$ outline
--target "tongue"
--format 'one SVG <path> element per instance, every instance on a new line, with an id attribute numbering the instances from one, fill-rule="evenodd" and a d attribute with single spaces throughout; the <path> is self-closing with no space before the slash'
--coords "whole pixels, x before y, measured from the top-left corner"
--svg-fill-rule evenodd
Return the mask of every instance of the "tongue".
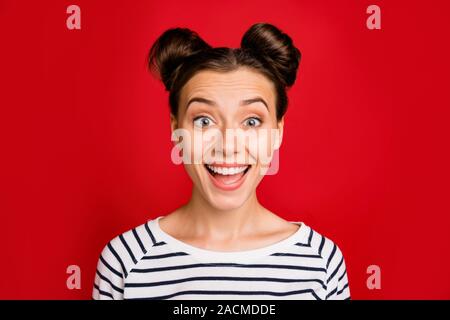
<path id="1" fill-rule="evenodd" d="M 240 173 L 232 175 L 227 175 L 217 174 L 213 177 L 217 180 L 227 185 L 232 184 L 238 181 L 244 174 L 243 172 Z"/>

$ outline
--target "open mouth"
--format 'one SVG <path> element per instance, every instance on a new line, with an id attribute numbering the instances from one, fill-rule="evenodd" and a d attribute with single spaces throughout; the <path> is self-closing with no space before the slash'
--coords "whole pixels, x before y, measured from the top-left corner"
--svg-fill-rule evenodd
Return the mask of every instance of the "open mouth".
<path id="1" fill-rule="evenodd" d="M 250 165 L 235 165 L 231 166 L 229 165 L 225 166 L 221 165 L 214 165 L 204 164 L 205 167 L 208 172 L 211 179 L 215 186 L 221 189 L 226 190 L 234 190 L 240 187 L 244 181 L 247 173 L 252 166 Z"/>

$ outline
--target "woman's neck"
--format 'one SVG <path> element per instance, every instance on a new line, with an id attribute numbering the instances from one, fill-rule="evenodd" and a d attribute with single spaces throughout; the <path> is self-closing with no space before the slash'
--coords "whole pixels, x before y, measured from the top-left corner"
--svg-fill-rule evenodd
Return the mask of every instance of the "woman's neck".
<path id="1" fill-rule="evenodd" d="M 185 224 L 184 228 L 188 229 L 192 237 L 200 237 L 224 241 L 229 240 L 233 240 L 246 235 L 254 234 L 257 229 L 261 226 L 264 219 L 260 219 L 267 211 L 259 202 L 255 192 L 247 199 L 241 207 L 230 210 L 220 210 L 210 205 L 203 197 L 194 186 L 190 201 L 180 209 L 180 213 Z"/>

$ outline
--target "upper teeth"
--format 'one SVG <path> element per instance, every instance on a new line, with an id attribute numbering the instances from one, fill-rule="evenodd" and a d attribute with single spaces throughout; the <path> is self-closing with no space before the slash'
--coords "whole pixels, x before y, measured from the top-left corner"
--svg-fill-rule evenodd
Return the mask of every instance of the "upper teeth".
<path id="1" fill-rule="evenodd" d="M 248 166 L 232 167 L 217 167 L 209 165 L 207 165 L 208 168 L 214 172 L 223 175 L 232 175 L 240 173 L 246 170 Z"/>

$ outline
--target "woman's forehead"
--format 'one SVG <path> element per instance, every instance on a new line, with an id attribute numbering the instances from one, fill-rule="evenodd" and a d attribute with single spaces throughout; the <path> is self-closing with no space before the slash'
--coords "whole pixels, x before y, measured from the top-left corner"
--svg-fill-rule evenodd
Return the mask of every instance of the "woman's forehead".
<path id="1" fill-rule="evenodd" d="M 194 75 L 184 86 L 180 96 L 181 100 L 186 101 L 195 96 L 200 96 L 211 100 L 232 99 L 240 100 L 250 98 L 255 95 L 259 95 L 266 99 L 270 103 L 274 103 L 274 98 L 275 90 L 272 82 L 259 72 L 251 70 L 247 68 L 241 68 L 228 72 L 221 72 L 206 70 L 201 71 Z"/>

